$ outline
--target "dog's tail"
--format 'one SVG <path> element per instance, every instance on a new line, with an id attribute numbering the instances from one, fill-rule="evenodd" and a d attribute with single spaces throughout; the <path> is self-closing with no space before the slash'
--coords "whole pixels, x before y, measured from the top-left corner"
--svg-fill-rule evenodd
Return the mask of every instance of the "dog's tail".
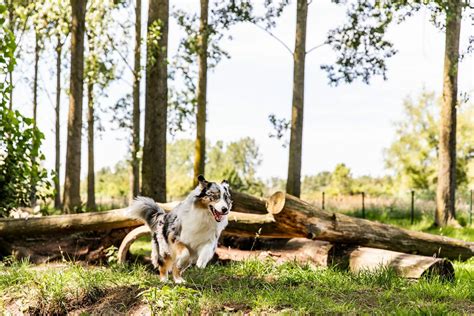
<path id="1" fill-rule="evenodd" d="M 152 231 L 158 225 L 159 219 L 165 212 L 153 199 L 146 197 L 142 197 L 140 196 L 135 198 L 135 199 L 127 210 L 126 213 L 127 216 L 133 218 L 142 219 L 149 227 Z"/>

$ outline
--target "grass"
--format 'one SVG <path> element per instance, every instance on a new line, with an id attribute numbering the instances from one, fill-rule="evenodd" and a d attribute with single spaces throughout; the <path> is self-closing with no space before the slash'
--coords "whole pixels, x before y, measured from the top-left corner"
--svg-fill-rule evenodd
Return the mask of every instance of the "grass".
<path id="1" fill-rule="evenodd" d="M 322 269 L 290 262 L 278 266 L 272 261 L 256 261 L 234 262 L 227 265 L 212 265 L 203 270 L 192 268 L 186 272 L 187 285 L 161 284 L 158 276 L 146 266 L 140 264 L 101 266 L 88 266 L 77 263 L 61 263 L 54 266 L 35 266 L 28 263 L 7 260 L 0 264 L 0 311 L 8 310 L 14 314 L 21 312 L 32 314 L 131 314 L 147 311 L 156 314 L 245 314 L 342 314 L 396 314 L 401 315 L 424 314 L 434 315 L 449 314 L 474 314 L 474 258 L 467 262 L 455 262 L 456 280 L 449 282 L 436 279 L 422 279 L 415 282 L 398 277 L 393 271 L 385 269 L 376 272 L 353 274 L 331 268 Z M 396 212 L 386 213 L 369 210 L 366 214 L 368 218 L 398 225 L 404 227 L 474 241 L 474 229 L 465 227 L 461 229 L 433 229 L 429 218 L 418 216 L 413 226 Z M 139 239 L 132 247 L 131 251 L 140 255 L 146 255 L 150 248 L 147 239 Z"/>
<path id="2" fill-rule="evenodd" d="M 310 266 L 291 263 L 277 265 L 272 262 L 247 261 L 224 266 L 214 265 L 202 270 L 191 268 L 186 275 L 188 282 L 184 287 L 160 283 L 158 276 L 141 265 L 101 267 L 94 267 L 71 264 L 53 268 L 38 269 L 24 261 L 1 266 L 0 291 L 5 294 L 0 299 L 0 308 L 6 309 L 16 302 L 20 309 L 29 313 L 60 314 L 76 311 L 94 313 L 101 311 L 112 313 L 128 313 L 140 307 L 150 309 L 153 313 L 198 314 L 203 312 L 216 313 L 220 312 L 285 313 L 318 314 L 327 313 L 426 314 L 470 314 L 474 313 L 474 271 L 472 264 L 456 264 L 456 271 L 464 270 L 464 276 L 453 282 L 445 282 L 438 280 L 422 280 L 415 282 L 397 277 L 391 270 L 383 270 L 373 273 L 361 273 L 357 275 L 331 269 L 317 269 Z"/>

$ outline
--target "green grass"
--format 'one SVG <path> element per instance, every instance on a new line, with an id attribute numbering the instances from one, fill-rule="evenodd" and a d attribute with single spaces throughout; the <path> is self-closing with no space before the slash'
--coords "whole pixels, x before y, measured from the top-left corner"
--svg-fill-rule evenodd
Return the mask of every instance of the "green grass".
<path id="1" fill-rule="evenodd" d="M 15 301 L 24 306 L 23 310 L 32 313 L 58 314 L 76 311 L 94 313 L 100 310 L 116 313 L 124 313 L 143 305 L 155 313 L 198 314 L 204 311 L 214 313 L 218 312 L 289 313 L 336 313 L 419 314 L 474 313 L 474 273 L 473 264 L 456 264 L 456 272 L 463 271 L 463 277 L 453 282 L 445 282 L 438 280 L 422 280 L 415 282 L 397 277 L 391 270 L 384 270 L 373 273 L 361 273 L 356 275 L 331 269 L 317 269 L 310 266 L 288 263 L 279 266 L 271 262 L 246 261 L 222 266 L 215 265 L 202 270 L 191 268 L 186 275 L 188 282 L 185 286 L 160 283 L 158 276 L 141 265 L 102 267 L 92 267 L 70 264 L 61 267 L 38 269 L 23 261 L 1 266 L 0 283 L 0 308 L 6 309 Z"/>
<path id="2" fill-rule="evenodd" d="M 131 313 L 145 309 L 155 314 L 199 314 L 203 313 L 218 314 L 224 313 L 281 314 L 397 314 L 401 315 L 424 314 L 434 315 L 449 314 L 474 314 L 474 258 L 466 262 L 454 262 L 456 279 L 451 282 L 434 279 L 408 280 L 399 277 L 391 270 L 353 274 L 335 269 L 320 269 L 291 262 L 279 265 L 271 261 L 249 261 L 224 265 L 212 265 L 203 270 L 192 268 L 185 273 L 186 285 L 163 284 L 149 267 L 140 264 L 101 266 L 87 266 L 76 263 L 63 263 L 53 266 L 34 266 L 27 262 L 5 261 L 0 264 L 0 311 L 21 312 L 32 314 L 63 314 L 72 312 L 85 315 L 101 313 L 110 314 Z M 398 214 L 380 215 L 384 213 L 367 212 L 367 217 L 384 222 L 395 223 L 404 227 L 474 241 L 474 228 L 450 229 L 433 229 L 429 218 L 418 218 L 413 226 L 408 220 L 397 218 Z M 150 250 L 149 241 L 145 238 L 134 243 L 131 250 L 136 255 L 147 255 Z"/>

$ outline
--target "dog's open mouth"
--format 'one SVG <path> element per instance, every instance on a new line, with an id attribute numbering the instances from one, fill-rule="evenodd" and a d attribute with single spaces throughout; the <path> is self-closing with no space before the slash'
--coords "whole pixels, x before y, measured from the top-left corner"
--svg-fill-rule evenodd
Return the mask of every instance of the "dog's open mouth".
<path id="1" fill-rule="evenodd" d="M 211 205 L 209 205 L 209 208 L 211 212 L 213 215 L 214 219 L 218 222 L 220 222 L 224 216 L 223 214 L 219 212 Z"/>

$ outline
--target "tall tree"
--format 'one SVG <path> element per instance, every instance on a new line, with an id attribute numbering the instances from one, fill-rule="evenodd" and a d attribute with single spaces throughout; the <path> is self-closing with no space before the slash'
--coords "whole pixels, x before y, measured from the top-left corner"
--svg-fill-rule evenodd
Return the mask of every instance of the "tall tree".
<path id="1" fill-rule="evenodd" d="M 22 50 L 22 40 L 29 27 L 29 21 L 35 10 L 36 3 L 28 0 L 8 0 L 8 4 L 6 1 L 6 8 L 8 12 L 9 29 L 14 36 L 16 50 L 15 51 L 15 57 L 16 59 L 20 58 L 20 54 Z M 9 83 L 11 87 L 9 90 L 9 109 L 12 110 L 13 108 L 13 90 L 14 86 L 13 79 L 13 67 L 8 70 Z"/>
<path id="2" fill-rule="evenodd" d="M 167 77 L 168 28 L 169 6 L 168 0 L 151 0 L 149 4 L 147 44 L 146 89 L 145 122 L 142 173 L 142 194 L 149 196 L 158 201 L 166 201 L 166 152 L 167 118 L 168 92 Z"/>
<path id="3" fill-rule="evenodd" d="M 119 63 L 113 57 L 115 36 L 109 34 L 110 30 L 115 29 L 114 24 L 113 11 L 119 6 L 112 0 L 107 1 L 101 0 L 90 0 L 86 16 L 86 26 L 87 52 L 85 60 L 85 78 L 87 89 L 87 97 L 88 111 L 87 115 L 88 153 L 87 194 L 87 201 L 86 205 L 88 210 L 96 210 L 95 191 L 95 169 L 94 165 L 95 122 L 97 119 L 96 112 L 97 98 L 104 93 L 105 89 L 116 76 L 116 69 L 115 65 Z"/>
<path id="4" fill-rule="evenodd" d="M 67 17 L 70 16 L 70 7 L 66 0 L 51 0 L 47 2 L 47 19 L 49 22 L 49 26 L 48 37 L 56 43 L 53 43 L 56 55 L 56 67 L 55 71 L 56 77 L 56 85 L 55 116 L 55 168 L 54 187 L 55 191 L 54 206 L 57 210 L 61 208 L 61 191 L 60 178 L 61 156 L 61 146 L 60 139 L 61 127 L 60 123 L 61 101 L 61 80 L 62 60 L 63 48 L 70 30 L 69 22 Z"/>
<path id="5" fill-rule="evenodd" d="M 66 213 L 71 213 L 81 206 L 80 187 L 81 157 L 81 150 L 82 108 L 84 69 L 84 43 L 85 17 L 87 0 L 71 0 L 72 15 L 71 42 L 71 64 L 70 87 L 70 93 L 66 158 L 66 168 L 64 189 L 63 208 Z"/>
<path id="6" fill-rule="evenodd" d="M 286 188 L 287 193 L 299 197 L 301 188 L 301 173 L 302 151 L 303 122 L 304 102 L 305 56 L 306 58 L 306 32 L 307 20 L 308 4 L 307 0 L 297 0 L 295 48 L 293 56 L 294 61 L 293 78 L 293 94 L 292 105 L 291 130 L 289 152 L 288 172 Z"/>
<path id="7" fill-rule="evenodd" d="M 136 0 L 135 13 L 135 46 L 134 50 L 133 87 L 133 92 L 132 135 L 131 166 L 132 164 L 131 183 L 131 188 L 132 196 L 135 197 L 139 195 L 140 173 L 140 163 L 139 159 L 140 143 L 140 90 L 141 68 L 141 0 Z"/>
<path id="8" fill-rule="evenodd" d="M 458 72 L 459 50 L 460 34 L 461 30 L 462 8 L 463 5 L 461 0 L 450 0 L 446 2 L 445 12 L 446 16 L 445 35 L 444 70 L 443 79 L 443 91 L 440 126 L 439 147 L 438 182 L 437 187 L 436 201 L 437 207 L 435 215 L 435 225 L 440 226 L 452 225 L 456 226 L 459 225 L 455 218 L 455 201 L 456 179 L 456 136 L 457 114 Z"/>
<path id="9" fill-rule="evenodd" d="M 194 185 L 197 185 L 197 176 L 205 173 L 206 138 L 206 128 L 207 78 L 207 71 L 208 65 L 207 61 L 208 47 L 208 12 L 209 0 L 200 0 L 200 20 L 198 52 L 198 59 L 199 67 L 198 80 L 197 101 L 196 124 L 195 156 L 194 161 Z"/>
<path id="10" fill-rule="evenodd" d="M 55 193 L 54 206 L 57 210 L 61 208 L 61 199 L 60 170 L 61 162 L 60 155 L 61 157 L 60 130 L 60 119 L 61 97 L 61 70 L 62 48 L 64 43 L 61 41 L 61 37 L 58 33 L 56 36 L 57 41 L 55 49 L 56 53 L 56 93 L 55 116 L 55 172 L 54 183 Z"/>

